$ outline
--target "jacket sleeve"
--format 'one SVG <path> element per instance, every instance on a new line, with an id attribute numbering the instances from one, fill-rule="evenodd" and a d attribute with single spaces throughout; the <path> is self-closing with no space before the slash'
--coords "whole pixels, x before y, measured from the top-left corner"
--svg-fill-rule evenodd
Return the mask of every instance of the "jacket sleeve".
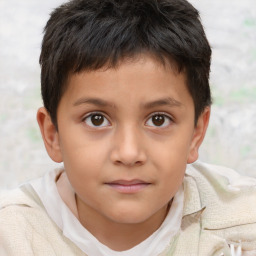
<path id="1" fill-rule="evenodd" d="M 45 211 L 39 208 L 34 208 L 27 205 L 18 204 L 20 205 L 8 205 L 7 207 L 0 209 L 0 255 L 3 256 L 46 256 L 54 256 L 58 255 L 69 256 L 86 256 L 76 245 L 63 235 L 62 231 L 52 221 L 48 216 Z"/>
<path id="2" fill-rule="evenodd" d="M 9 255 L 7 256 L 21 255 L 21 254 L 30 256 L 34 255 L 33 249 L 30 245 L 33 238 L 32 233 L 31 227 L 23 214 L 19 214 L 20 210 L 16 208 L 23 206 L 10 206 L 1 209 L 0 212 L 0 255 Z"/>

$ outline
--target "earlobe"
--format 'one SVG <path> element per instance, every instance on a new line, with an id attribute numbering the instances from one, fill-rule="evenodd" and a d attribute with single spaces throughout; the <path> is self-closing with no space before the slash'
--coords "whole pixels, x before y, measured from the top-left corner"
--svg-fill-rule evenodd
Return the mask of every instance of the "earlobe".
<path id="1" fill-rule="evenodd" d="M 60 149 L 59 140 L 59 135 L 54 124 L 53 124 L 50 116 L 47 110 L 43 107 L 40 107 L 37 113 L 37 121 L 39 125 L 42 137 L 47 151 L 52 160 L 56 162 L 62 162 L 62 157 Z"/>
<path id="2" fill-rule="evenodd" d="M 206 133 L 209 122 L 210 116 L 210 107 L 206 107 L 202 114 L 199 116 L 197 124 L 194 130 L 192 141 L 190 147 L 189 153 L 187 161 L 188 164 L 195 162 L 198 158 L 198 154 L 199 148 L 202 143 Z"/>

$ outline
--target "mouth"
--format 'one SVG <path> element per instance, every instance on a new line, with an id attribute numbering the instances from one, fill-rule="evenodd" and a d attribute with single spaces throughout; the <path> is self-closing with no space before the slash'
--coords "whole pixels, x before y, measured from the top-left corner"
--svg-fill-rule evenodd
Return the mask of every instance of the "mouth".
<path id="1" fill-rule="evenodd" d="M 111 188 L 118 192 L 128 194 L 136 193 L 141 191 L 151 185 L 152 184 L 141 180 L 117 180 L 110 182 L 104 184 L 108 185 Z"/>

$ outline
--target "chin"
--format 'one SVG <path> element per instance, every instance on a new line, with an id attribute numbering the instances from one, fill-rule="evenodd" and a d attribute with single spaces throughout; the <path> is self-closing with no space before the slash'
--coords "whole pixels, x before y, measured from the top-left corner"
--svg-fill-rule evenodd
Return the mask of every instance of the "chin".
<path id="1" fill-rule="evenodd" d="M 145 222 L 145 221 L 151 217 L 148 213 L 146 215 L 146 212 L 140 209 L 134 210 L 136 209 L 127 209 L 127 211 L 123 210 L 119 212 L 117 210 L 108 217 L 114 222 L 120 224 L 137 224 Z"/>

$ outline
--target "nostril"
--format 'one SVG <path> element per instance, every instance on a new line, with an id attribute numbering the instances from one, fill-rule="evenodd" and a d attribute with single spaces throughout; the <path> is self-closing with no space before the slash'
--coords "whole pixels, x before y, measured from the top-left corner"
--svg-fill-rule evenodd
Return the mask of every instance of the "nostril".
<path id="1" fill-rule="evenodd" d="M 129 162 L 131 161 L 127 162 L 118 160 L 114 162 L 116 163 L 114 164 L 119 165 L 125 165 L 130 167 L 135 166 L 139 166 L 143 165 L 143 161 L 141 161 Z"/>
<path id="2" fill-rule="evenodd" d="M 132 139 L 129 135 L 124 138 L 118 138 L 115 145 L 114 146 L 111 151 L 110 156 L 112 163 L 119 165 L 121 164 L 127 166 L 137 166 L 142 165 L 146 162 L 147 158 L 146 150 L 145 149 L 142 144 L 138 142 L 138 140 L 132 137 Z"/>
<path id="3" fill-rule="evenodd" d="M 122 162 L 118 160 L 119 161 L 115 161 L 115 164 L 120 165 L 122 164 Z"/>

